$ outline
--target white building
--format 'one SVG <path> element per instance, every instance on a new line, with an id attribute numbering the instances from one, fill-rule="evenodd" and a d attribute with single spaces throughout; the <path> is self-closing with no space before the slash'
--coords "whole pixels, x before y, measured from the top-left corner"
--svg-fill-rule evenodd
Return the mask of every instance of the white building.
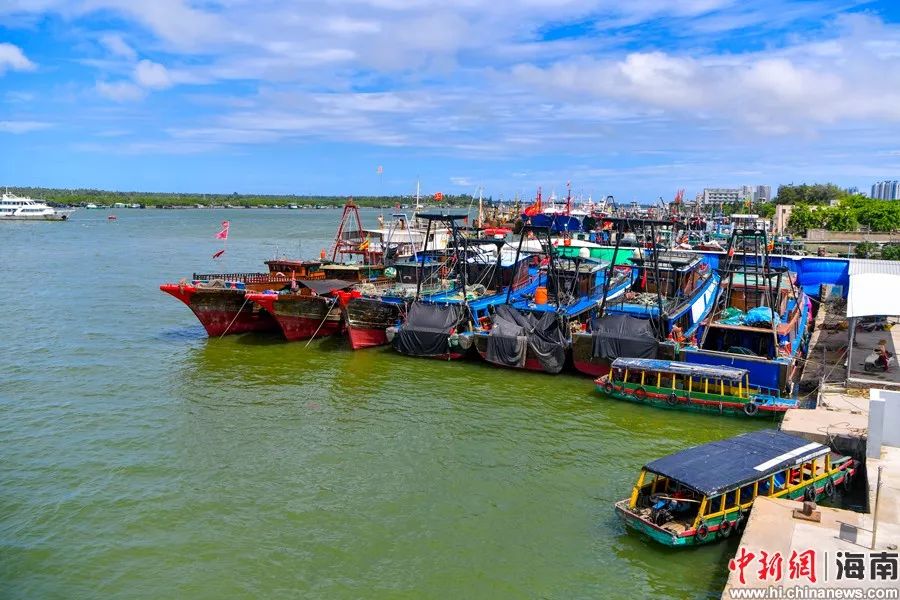
<path id="1" fill-rule="evenodd" d="M 698 195 L 704 204 L 708 204 L 733 203 L 746 200 L 759 201 L 767 201 L 771 200 L 771 187 L 767 185 L 761 185 L 755 186 L 743 185 L 736 188 L 704 188 L 702 196 Z"/>
<path id="2" fill-rule="evenodd" d="M 872 185 L 871 192 L 871 198 L 885 200 L 896 200 L 900 199 L 900 183 L 896 180 L 890 181 L 886 180 L 884 181 L 879 181 Z"/>

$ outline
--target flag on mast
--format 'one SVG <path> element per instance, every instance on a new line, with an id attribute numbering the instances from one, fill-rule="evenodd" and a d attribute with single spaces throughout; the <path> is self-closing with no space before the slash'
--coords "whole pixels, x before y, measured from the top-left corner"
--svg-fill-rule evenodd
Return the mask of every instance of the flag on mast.
<path id="1" fill-rule="evenodd" d="M 220 239 L 224 241 L 224 246 L 222 250 L 220 250 L 213 254 L 212 258 L 217 259 L 221 257 L 225 252 L 227 247 L 227 242 L 230 226 L 230 222 L 226 220 L 222 222 L 222 228 L 215 236 L 216 239 Z"/>

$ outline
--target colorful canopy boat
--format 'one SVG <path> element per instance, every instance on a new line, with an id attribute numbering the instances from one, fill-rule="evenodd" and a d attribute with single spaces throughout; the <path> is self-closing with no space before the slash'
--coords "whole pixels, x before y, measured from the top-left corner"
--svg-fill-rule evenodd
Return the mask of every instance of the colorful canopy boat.
<path id="1" fill-rule="evenodd" d="M 567 362 L 571 349 L 573 331 L 583 331 L 591 319 L 597 315 L 598 308 L 604 299 L 613 299 L 625 293 L 633 282 L 631 269 L 606 269 L 607 263 L 579 255 L 573 258 L 561 256 L 562 252 L 552 244 L 550 229 L 527 224 L 523 229 L 519 252 L 525 238 L 532 233 L 541 243 L 547 262 L 540 275 L 534 295 L 515 298 L 509 293 L 505 304 L 496 306 L 490 316 L 480 320 L 481 328 L 474 331 L 475 347 L 482 358 L 496 365 L 553 373 L 559 373 Z"/>
<path id="2" fill-rule="evenodd" d="M 702 544 L 725 538 L 744 524 L 754 501 L 758 496 L 815 501 L 834 498 L 839 487 L 848 491 L 860 465 L 858 461 L 831 451 L 827 446 L 776 430 L 761 430 L 690 448 L 649 463 L 642 468 L 630 497 L 615 503 L 615 510 L 627 526 L 664 545 L 678 547 Z"/>
<path id="3" fill-rule="evenodd" d="M 282 260 L 265 261 L 270 271 L 261 273 L 235 273 L 193 274 L 190 282 L 168 283 L 160 285 L 160 289 L 180 300 L 192 310 L 210 337 L 260 331 L 277 331 L 279 326 L 269 313 L 247 300 L 247 294 L 267 290 L 279 290 L 287 288 L 297 281 L 322 279 L 326 274 L 320 270 L 321 263 L 317 261 Z"/>
<path id="4" fill-rule="evenodd" d="M 701 255 L 654 248 L 634 249 L 629 261 L 636 272 L 631 290 L 610 302 L 603 303 L 600 314 L 590 322 L 587 330 L 573 334 L 573 362 L 577 371 L 596 377 L 607 373 L 611 362 L 620 356 L 651 358 L 674 358 L 676 344 L 689 339 L 696 334 L 701 322 L 710 312 L 720 281 L 719 275 L 710 269 Z M 620 254 L 619 244 L 625 233 L 625 229 L 649 228 L 651 241 L 657 238 L 656 225 L 672 225 L 667 222 L 642 219 L 608 219 L 617 229 L 613 265 Z M 626 339 L 634 342 L 629 348 L 621 347 Z"/>
<path id="5" fill-rule="evenodd" d="M 751 388 L 747 369 L 695 364 L 655 359 L 633 358 L 616 358 L 609 373 L 596 380 L 597 389 L 607 395 L 615 398 L 662 407 L 741 416 L 779 418 L 789 409 L 797 407 L 797 400 L 781 398 L 778 389 Z"/>

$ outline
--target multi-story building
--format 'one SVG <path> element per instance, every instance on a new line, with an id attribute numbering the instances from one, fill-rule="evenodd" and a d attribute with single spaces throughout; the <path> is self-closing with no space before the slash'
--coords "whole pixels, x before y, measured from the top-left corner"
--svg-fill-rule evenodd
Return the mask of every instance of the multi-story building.
<path id="1" fill-rule="evenodd" d="M 884 181 L 879 181 L 872 185 L 871 192 L 871 197 L 874 199 L 889 200 L 900 200 L 900 181 L 895 180 L 891 181 L 886 180 Z"/>
<path id="2" fill-rule="evenodd" d="M 704 188 L 702 195 L 698 194 L 698 198 L 705 204 L 733 203 L 746 200 L 759 201 L 769 201 L 771 198 L 771 187 L 766 185 L 753 186 L 745 185 L 735 188 Z"/>
<path id="3" fill-rule="evenodd" d="M 767 185 L 758 185 L 755 189 L 753 196 L 753 200 L 759 202 L 766 202 L 771 201 L 771 186 Z"/>

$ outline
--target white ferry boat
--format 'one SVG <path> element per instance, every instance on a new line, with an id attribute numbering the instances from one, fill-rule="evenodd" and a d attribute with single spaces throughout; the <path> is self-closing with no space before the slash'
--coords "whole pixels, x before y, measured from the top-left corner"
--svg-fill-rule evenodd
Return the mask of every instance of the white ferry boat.
<path id="1" fill-rule="evenodd" d="M 34 199 L 15 196 L 7 191 L 0 198 L 0 220 L 38 220 L 65 221 L 75 210 L 62 210 L 51 207 L 45 203 Z"/>

